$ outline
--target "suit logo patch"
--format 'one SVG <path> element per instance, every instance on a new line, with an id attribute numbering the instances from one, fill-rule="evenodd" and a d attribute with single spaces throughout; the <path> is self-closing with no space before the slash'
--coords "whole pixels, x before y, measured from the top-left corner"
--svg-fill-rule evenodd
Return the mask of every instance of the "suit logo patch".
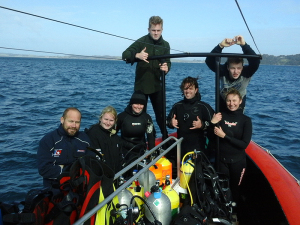
<path id="1" fill-rule="evenodd" d="M 59 157 L 61 155 L 62 151 L 62 149 L 54 149 L 53 157 L 54 156 L 55 157 Z"/>
<path id="2" fill-rule="evenodd" d="M 237 124 L 237 122 L 231 122 L 225 121 L 225 124 L 229 126 L 228 127 L 236 126 Z"/>

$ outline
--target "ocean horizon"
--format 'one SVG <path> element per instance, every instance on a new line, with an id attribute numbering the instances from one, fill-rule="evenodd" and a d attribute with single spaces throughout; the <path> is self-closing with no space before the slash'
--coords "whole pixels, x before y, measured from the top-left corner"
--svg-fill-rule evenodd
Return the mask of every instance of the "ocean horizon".
<path id="1" fill-rule="evenodd" d="M 0 185 L 0 193 L 1 201 L 15 201 L 24 200 L 26 194 L 30 189 L 42 187 L 42 179 L 38 173 L 36 162 L 36 153 L 39 140 L 47 133 L 57 128 L 60 123 L 60 118 L 65 108 L 70 107 L 77 107 L 82 113 L 81 131 L 96 123 L 101 110 L 108 105 L 114 106 L 119 114 L 124 109 L 128 103 L 133 90 L 135 67 L 118 60 L 107 60 L 71 59 L 0 57 L 0 85 L 1 89 L 0 98 L 0 123 L 2 128 L 0 132 L 0 144 L 2 151 L 0 158 L 0 173 L 4 181 Z M 299 84 L 300 66 L 279 66 L 261 65 L 251 81 L 248 88 L 245 114 L 252 118 L 253 128 L 252 140 L 264 148 L 269 150 L 296 178 L 300 180 L 300 137 L 296 121 L 300 121 L 300 97 Z M 174 62 L 170 71 L 166 77 L 166 109 L 167 115 L 173 104 L 182 99 L 179 86 L 183 78 L 188 76 L 199 77 L 200 90 L 203 100 L 215 108 L 215 84 L 214 75 L 204 63 L 178 63 Z M 155 117 L 149 101 L 148 112 L 155 121 Z M 154 122 L 158 137 L 161 135 L 156 122 Z M 168 129 L 169 134 L 176 131 Z"/>

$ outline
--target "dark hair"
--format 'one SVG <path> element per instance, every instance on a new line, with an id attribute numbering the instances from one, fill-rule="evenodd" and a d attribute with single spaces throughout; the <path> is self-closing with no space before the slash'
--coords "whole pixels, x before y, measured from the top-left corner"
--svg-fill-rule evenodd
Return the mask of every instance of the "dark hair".
<path id="1" fill-rule="evenodd" d="M 242 100 L 242 97 L 240 93 L 237 89 L 233 88 L 230 88 L 227 92 L 225 98 L 227 101 L 227 96 L 231 94 L 234 95 L 239 95 L 237 96 L 241 99 L 239 100 Z"/>
<path id="2" fill-rule="evenodd" d="M 65 119 L 68 112 L 72 110 L 74 111 L 78 111 L 80 114 L 80 119 L 81 117 L 81 113 L 77 108 L 73 107 L 70 107 L 66 109 L 65 110 L 63 113 L 62 117 Z"/>
<path id="3" fill-rule="evenodd" d="M 228 57 L 227 60 L 228 67 L 231 63 L 236 64 L 242 63 L 243 66 L 244 63 L 244 59 L 239 57 Z"/>
<path id="4" fill-rule="evenodd" d="M 196 95 L 196 96 L 198 95 L 199 96 L 199 100 L 201 100 L 201 95 L 199 91 L 199 87 L 198 82 L 197 80 L 200 78 L 196 77 L 198 78 L 194 78 L 189 76 L 185 78 L 184 78 L 180 86 L 180 87 L 182 94 L 183 94 L 185 87 L 186 84 L 189 84 L 188 88 L 192 86 L 196 86 L 194 87 L 198 89 Z"/>
<path id="5" fill-rule="evenodd" d="M 150 29 L 152 24 L 155 25 L 161 24 L 162 28 L 163 26 L 163 19 L 161 17 L 157 16 L 152 16 L 151 18 L 150 16 L 149 23 L 149 27 Z"/>
<path id="6" fill-rule="evenodd" d="M 198 92 L 199 92 L 199 88 L 198 81 L 197 83 L 198 78 L 194 78 L 189 76 L 185 78 L 184 78 L 180 86 L 181 91 L 183 92 L 186 84 L 189 84 L 189 86 L 187 87 L 194 86 L 196 87 L 194 88 L 198 88 Z"/>

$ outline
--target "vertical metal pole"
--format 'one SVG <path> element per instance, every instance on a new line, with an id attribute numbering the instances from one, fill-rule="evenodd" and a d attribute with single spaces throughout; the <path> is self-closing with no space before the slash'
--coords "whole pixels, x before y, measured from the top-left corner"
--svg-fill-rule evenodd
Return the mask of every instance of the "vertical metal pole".
<path id="1" fill-rule="evenodd" d="M 216 73 L 215 84 L 215 112 L 217 113 L 219 112 L 220 96 L 220 61 L 220 57 L 216 57 L 215 60 L 216 65 L 216 70 L 215 75 Z M 220 156 L 219 147 L 219 138 L 217 135 L 216 140 L 216 144 L 215 161 L 215 167 L 216 171 L 219 171 Z"/>
<path id="2" fill-rule="evenodd" d="M 163 129 L 162 140 L 165 140 L 167 138 L 166 125 L 166 97 L 165 80 L 165 72 L 163 71 L 161 71 L 162 87 L 162 108 L 163 116 L 162 114 L 163 124 Z M 162 64 L 166 61 L 163 59 L 161 59 L 160 62 Z"/>

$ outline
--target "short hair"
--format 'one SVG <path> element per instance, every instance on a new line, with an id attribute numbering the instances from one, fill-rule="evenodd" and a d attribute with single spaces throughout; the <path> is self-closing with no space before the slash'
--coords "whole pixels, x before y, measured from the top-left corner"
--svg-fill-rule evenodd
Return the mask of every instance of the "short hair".
<path id="1" fill-rule="evenodd" d="M 99 120 L 101 120 L 102 116 L 107 113 L 111 113 L 114 117 L 116 122 L 117 120 L 117 112 L 114 107 L 110 106 L 108 106 L 104 108 L 101 113 L 99 117 Z"/>
<path id="2" fill-rule="evenodd" d="M 161 24 L 162 28 L 163 26 L 163 19 L 161 17 L 157 16 L 152 16 L 151 18 L 150 16 L 149 23 L 149 28 L 151 28 L 151 25 L 156 25 Z"/>
<path id="3" fill-rule="evenodd" d="M 228 57 L 227 60 L 228 67 L 231 63 L 236 64 L 242 63 L 243 66 L 244 63 L 244 59 L 239 57 Z"/>
<path id="4" fill-rule="evenodd" d="M 230 88 L 226 93 L 225 98 L 227 101 L 227 96 L 231 94 L 233 95 L 237 95 L 240 99 L 241 101 L 243 99 L 242 96 L 238 90 L 234 88 Z"/>
<path id="5" fill-rule="evenodd" d="M 81 117 L 81 113 L 77 108 L 73 107 L 70 107 L 66 109 L 65 110 L 63 113 L 62 117 L 65 119 L 67 115 L 68 112 L 74 110 L 72 111 L 76 111 L 80 113 L 80 120 L 82 116 Z"/>

